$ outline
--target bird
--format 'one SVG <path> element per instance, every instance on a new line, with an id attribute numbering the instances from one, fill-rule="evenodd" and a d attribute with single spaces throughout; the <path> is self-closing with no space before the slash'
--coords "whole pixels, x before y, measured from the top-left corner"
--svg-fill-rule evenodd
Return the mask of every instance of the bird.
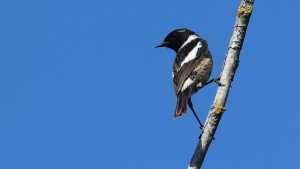
<path id="1" fill-rule="evenodd" d="M 202 129 L 203 125 L 199 119 L 193 107 L 191 96 L 197 92 L 203 87 L 209 83 L 214 82 L 218 83 L 219 78 L 215 78 L 212 80 L 208 81 L 212 71 L 213 65 L 213 60 L 211 54 L 209 50 L 207 41 L 202 38 L 193 31 L 185 28 L 180 29 L 176 29 L 172 31 L 165 37 L 164 41 L 156 46 L 156 48 L 164 47 L 172 49 L 176 52 L 176 56 L 174 61 L 172 75 L 174 86 L 175 94 L 177 98 L 177 102 L 175 111 L 174 115 L 174 119 L 187 113 L 187 105 L 189 106 L 201 127 Z"/>

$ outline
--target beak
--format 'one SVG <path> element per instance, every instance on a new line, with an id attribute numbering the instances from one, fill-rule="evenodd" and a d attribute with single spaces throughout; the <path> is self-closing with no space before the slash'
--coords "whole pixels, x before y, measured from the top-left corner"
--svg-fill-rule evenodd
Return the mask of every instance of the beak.
<path id="1" fill-rule="evenodd" d="M 155 46 L 155 48 L 165 47 L 170 43 L 168 42 L 163 42 Z"/>

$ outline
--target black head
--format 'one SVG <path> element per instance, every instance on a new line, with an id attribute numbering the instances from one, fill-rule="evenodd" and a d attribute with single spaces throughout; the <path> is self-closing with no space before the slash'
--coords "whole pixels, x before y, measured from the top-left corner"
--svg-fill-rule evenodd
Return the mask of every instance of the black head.
<path id="1" fill-rule="evenodd" d="M 195 32 L 192 31 L 187 29 L 177 29 L 175 30 L 174 30 L 166 36 L 166 37 L 162 43 L 156 46 L 156 48 L 161 47 L 167 47 L 173 49 L 176 53 L 188 38 L 191 35 L 196 35 Z"/>

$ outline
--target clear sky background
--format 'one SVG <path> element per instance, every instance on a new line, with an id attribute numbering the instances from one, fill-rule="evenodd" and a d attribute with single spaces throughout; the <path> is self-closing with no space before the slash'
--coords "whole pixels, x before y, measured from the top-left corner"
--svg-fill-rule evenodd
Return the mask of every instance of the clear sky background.
<path id="1" fill-rule="evenodd" d="M 207 40 L 214 59 L 213 77 L 218 77 L 232 32 L 236 13 L 240 1 L 199 0 L 185 1 L 164 1 L 112 0 L 108 1 L 84 0 L 51 0 L 46 1 L 34 0 L 1 0 L 0 6 L 0 169 L 108 169 L 112 168 L 137 169 L 186 168 L 197 143 L 200 130 L 191 112 L 174 122 L 173 117 L 176 100 L 173 89 L 171 74 L 175 53 L 171 50 L 153 48 L 174 28 L 190 28 Z M 300 169 L 300 111 L 299 107 L 300 65 L 300 29 L 299 14 L 300 0 L 282 1 L 261 1 L 257 0 L 240 57 L 240 62 L 226 106 L 227 110 L 224 114 L 203 166 L 204 169 L 254 169 Z M 194 105 L 203 122 L 215 96 L 217 85 L 211 84 L 193 96 Z"/>

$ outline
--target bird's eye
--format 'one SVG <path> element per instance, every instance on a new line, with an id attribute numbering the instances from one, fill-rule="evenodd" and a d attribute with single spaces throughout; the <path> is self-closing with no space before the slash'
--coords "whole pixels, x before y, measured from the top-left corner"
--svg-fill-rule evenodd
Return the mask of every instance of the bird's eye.
<path id="1" fill-rule="evenodd" d="M 174 33 L 173 35 L 172 33 L 172 37 L 174 40 L 177 36 L 178 35 Z"/>

